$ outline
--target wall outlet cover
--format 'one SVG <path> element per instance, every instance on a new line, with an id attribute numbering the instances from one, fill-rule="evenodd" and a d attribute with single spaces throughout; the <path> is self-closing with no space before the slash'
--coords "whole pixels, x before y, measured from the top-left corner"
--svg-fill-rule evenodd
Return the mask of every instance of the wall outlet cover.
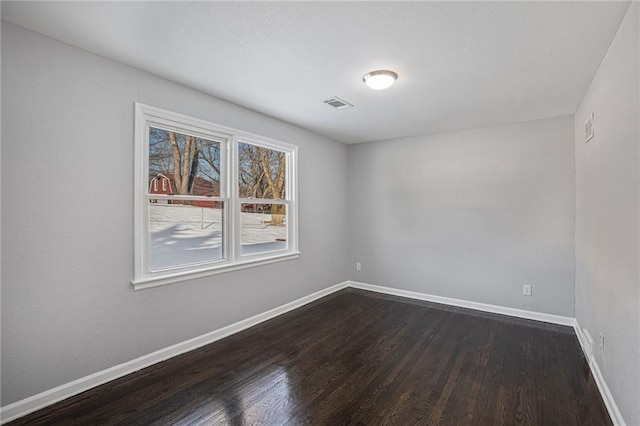
<path id="1" fill-rule="evenodd" d="M 590 141 L 594 136 L 594 113 L 592 112 L 585 123 L 584 131 L 585 143 Z"/>

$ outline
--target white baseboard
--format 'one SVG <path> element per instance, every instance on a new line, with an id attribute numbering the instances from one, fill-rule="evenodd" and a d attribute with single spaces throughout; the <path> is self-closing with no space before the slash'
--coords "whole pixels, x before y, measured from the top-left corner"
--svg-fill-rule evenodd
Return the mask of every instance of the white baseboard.
<path id="1" fill-rule="evenodd" d="M 403 297 L 471 309 L 521 318 L 569 326 L 574 326 L 574 318 L 518 309 L 463 300 L 404 290 L 352 281 L 348 281 L 348 286 L 354 288 Z"/>
<path id="2" fill-rule="evenodd" d="M 368 284 L 354 281 L 345 281 L 257 315 L 194 338 L 95 373 L 0 408 L 0 424 L 6 423 L 95 387 L 152 365 L 211 343 L 293 310 L 340 290 L 349 287 L 408 298 L 528 319 L 574 327 L 581 345 L 584 346 L 585 339 L 575 318 L 554 315 L 469 301 Z M 592 373 L 615 425 L 626 426 L 594 358 L 588 357 Z"/>
<path id="3" fill-rule="evenodd" d="M 574 329 L 585 357 L 587 360 L 595 382 L 599 390 L 612 421 L 615 426 L 627 426 L 605 381 L 595 358 L 588 348 L 590 344 L 582 329 L 579 325 L 577 319 L 574 319 Z"/>
<path id="4" fill-rule="evenodd" d="M 119 378 L 144 368 L 211 343 L 288 312 L 347 287 L 349 283 L 343 282 L 254 316 L 186 341 L 168 347 L 132 360 L 81 378 L 0 408 L 0 424 L 6 423 L 63 400 L 100 385 Z"/>

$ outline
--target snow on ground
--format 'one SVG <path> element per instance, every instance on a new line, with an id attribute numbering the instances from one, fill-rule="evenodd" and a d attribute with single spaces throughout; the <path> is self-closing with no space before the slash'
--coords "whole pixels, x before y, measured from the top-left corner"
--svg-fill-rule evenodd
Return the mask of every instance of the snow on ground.
<path id="1" fill-rule="evenodd" d="M 211 208 L 171 204 L 159 204 L 151 203 L 149 207 L 150 241 L 150 264 L 151 270 L 159 270 L 177 266 L 204 263 L 222 259 L 222 210 L 218 208 Z M 287 231 L 286 226 L 276 226 L 264 224 L 271 220 L 271 215 L 262 213 L 246 213 L 242 212 L 241 220 L 242 254 L 252 254 L 267 251 L 286 249 L 286 241 L 276 241 L 276 239 L 286 239 Z"/>

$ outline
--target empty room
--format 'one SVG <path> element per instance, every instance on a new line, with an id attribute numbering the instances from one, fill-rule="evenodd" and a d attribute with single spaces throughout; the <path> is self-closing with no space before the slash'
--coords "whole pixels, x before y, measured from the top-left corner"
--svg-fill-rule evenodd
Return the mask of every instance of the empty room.
<path id="1" fill-rule="evenodd" d="M 2 1 L 0 193 L 1 424 L 94 425 L 617 425 L 640 426 L 640 3 L 627 1 L 559 2 L 324 2 L 142 2 Z"/>

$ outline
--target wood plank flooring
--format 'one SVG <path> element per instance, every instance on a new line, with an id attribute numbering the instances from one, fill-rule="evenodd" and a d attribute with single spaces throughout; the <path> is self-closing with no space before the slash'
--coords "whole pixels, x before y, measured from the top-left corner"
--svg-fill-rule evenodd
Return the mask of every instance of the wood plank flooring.
<path id="1" fill-rule="evenodd" d="M 229 424 L 234 425 L 520 425 L 611 425 L 610 420 L 571 328 L 411 300 L 351 289 L 346 289 L 240 333 L 93 389 L 17 420 L 12 425 L 40 424 L 55 425 L 169 425 Z"/>

